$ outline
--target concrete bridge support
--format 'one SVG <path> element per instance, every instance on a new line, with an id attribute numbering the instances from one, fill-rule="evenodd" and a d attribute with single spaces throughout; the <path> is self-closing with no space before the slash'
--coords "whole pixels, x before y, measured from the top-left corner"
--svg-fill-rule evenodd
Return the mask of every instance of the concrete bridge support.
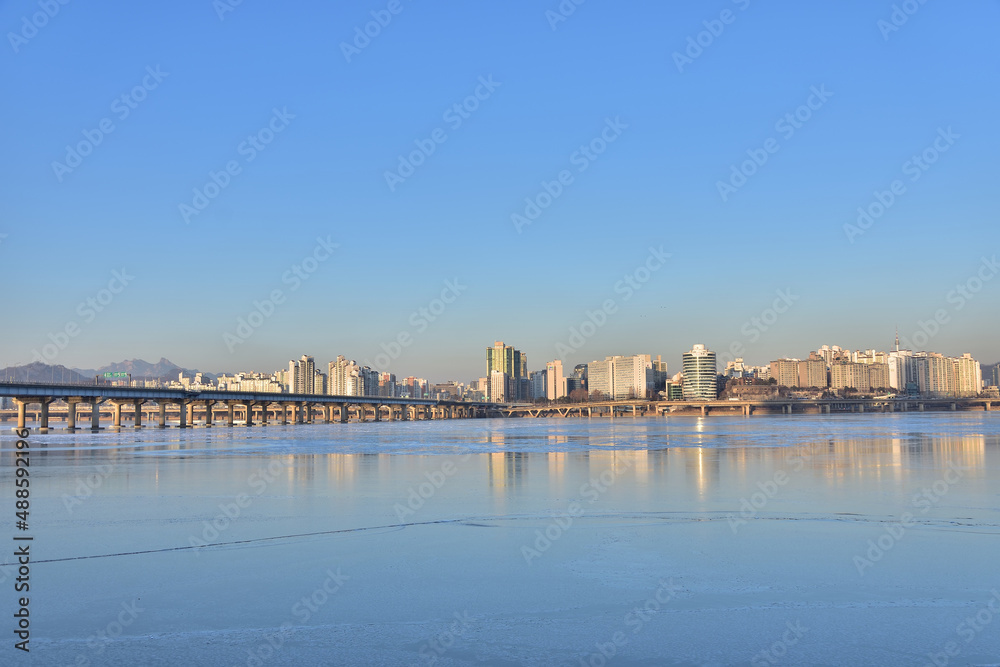
<path id="1" fill-rule="evenodd" d="M 53 399 L 48 397 L 40 399 L 39 428 L 40 432 L 44 433 L 48 431 L 49 412 L 49 406 Z"/>
<path id="2" fill-rule="evenodd" d="M 339 421 L 342 423 L 347 423 L 350 417 L 349 412 L 348 406 L 345 404 L 339 404 Z"/>
<path id="3" fill-rule="evenodd" d="M 142 428 L 142 406 L 145 401 L 138 399 L 134 401 L 134 422 L 133 427 L 136 429 Z"/>
<path id="4" fill-rule="evenodd" d="M 100 402 L 96 400 L 90 402 L 91 410 L 91 429 L 94 431 L 100 430 Z"/>
<path id="5" fill-rule="evenodd" d="M 254 410 L 254 402 L 247 402 L 245 405 L 245 416 L 246 414 L 245 425 L 248 427 L 252 427 L 254 424 L 254 418 L 253 414 Z"/>
<path id="6" fill-rule="evenodd" d="M 67 431 L 76 431 L 76 408 L 78 401 L 71 399 L 67 399 Z"/>
<path id="7" fill-rule="evenodd" d="M 235 419 L 235 403 L 231 401 L 226 402 L 227 423 L 227 427 L 233 427 Z"/>
<path id="8" fill-rule="evenodd" d="M 181 401 L 178 403 L 179 413 L 179 428 L 187 428 L 188 424 L 187 419 L 187 408 L 188 406 L 186 401 Z"/>
<path id="9" fill-rule="evenodd" d="M 158 403 L 158 422 L 157 427 L 163 429 L 161 428 L 166 428 L 166 403 L 161 400 Z"/>
<path id="10" fill-rule="evenodd" d="M 26 429 L 26 415 L 27 403 L 21 400 L 17 400 L 18 411 L 17 424 L 17 429 Z"/>
<path id="11" fill-rule="evenodd" d="M 205 400 L 205 411 L 206 413 L 204 426 L 207 428 L 211 428 L 213 425 L 213 411 L 212 409 L 215 401 L 211 400 Z"/>
<path id="12" fill-rule="evenodd" d="M 114 405 L 113 412 L 113 426 L 120 429 L 122 421 L 122 404 L 116 401 L 112 404 Z"/>
<path id="13" fill-rule="evenodd" d="M 268 426 L 268 420 L 269 414 L 268 416 L 269 404 L 267 403 L 261 403 L 261 426 Z"/>

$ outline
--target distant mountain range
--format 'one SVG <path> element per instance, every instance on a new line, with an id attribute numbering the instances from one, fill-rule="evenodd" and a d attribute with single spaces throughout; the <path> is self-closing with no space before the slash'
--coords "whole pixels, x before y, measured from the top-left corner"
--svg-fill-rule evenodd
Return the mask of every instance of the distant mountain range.
<path id="1" fill-rule="evenodd" d="M 81 383 L 92 382 L 94 376 L 86 377 L 75 371 L 60 365 L 53 366 L 39 362 L 33 362 L 27 365 L 7 367 L 0 370 L 4 379 L 8 381 L 23 382 Z"/>
<path id="2" fill-rule="evenodd" d="M 156 364 L 139 359 L 127 360 L 106 365 L 96 369 L 73 369 L 80 374 L 92 378 L 96 375 L 100 375 L 106 372 L 126 372 L 131 374 L 134 379 L 143 378 L 161 378 L 173 380 L 177 380 L 180 372 L 192 373 L 199 372 L 182 368 L 162 357 Z"/>
<path id="3" fill-rule="evenodd" d="M 158 379 L 166 381 L 177 381 L 179 373 L 183 372 L 188 375 L 194 375 L 199 370 L 182 368 L 162 357 L 157 363 L 153 364 L 140 359 L 127 360 L 106 365 L 96 369 L 67 368 L 61 365 L 50 365 L 38 362 L 25 365 L 0 369 L 3 377 L 20 382 L 86 383 L 93 381 L 94 377 L 109 372 L 123 372 L 130 373 L 133 379 Z M 217 377 L 210 373 L 202 374 L 213 380 Z"/>

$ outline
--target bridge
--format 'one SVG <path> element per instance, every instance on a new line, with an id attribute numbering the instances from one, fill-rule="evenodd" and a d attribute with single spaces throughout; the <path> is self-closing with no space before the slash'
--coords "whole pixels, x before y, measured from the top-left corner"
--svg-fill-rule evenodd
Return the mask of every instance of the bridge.
<path id="1" fill-rule="evenodd" d="M 497 405 L 497 410 L 505 417 L 601 417 L 605 418 L 694 414 L 704 416 L 719 414 L 750 416 L 754 414 L 781 414 L 808 413 L 818 414 L 942 410 L 991 410 L 993 403 L 1000 403 L 1000 399 L 943 397 L 934 398 L 902 397 L 898 398 L 814 399 L 796 399 L 780 398 L 756 400 L 664 401 L 633 400 L 554 404 L 527 406 Z"/>
<path id="2" fill-rule="evenodd" d="M 313 423 L 317 420 L 347 422 L 353 417 L 359 422 L 377 421 L 445 419 L 499 416 L 498 410 L 503 404 L 467 401 L 368 396 L 347 396 L 230 391 L 207 391 L 86 384 L 27 383 L 0 383 L 0 396 L 15 399 L 17 429 L 25 429 L 30 405 L 38 407 L 32 411 L 40 432 L 48 432 L 50 419 L 64 418 L 67 430 L 78 430 L 77 418 L 90 419 L 90 430 L 100 430 L 101 414 L 107 414 L 116 428 L 122 428 L 123 420 L 131 422 L 134 428 L 142 428 L 146 419 L 165 429 L 169 420 L 176 419 L 178 428 L 198 426 L 212 427 L 221 414 L 225 426 L 234 426 L 239 419 L 245 426 L 266 425 L 271 421 L 282 424 Z M 1 420 L 15 415 L 0 414 Z M 54 406 L 57 401 L 65 405 Z"/>

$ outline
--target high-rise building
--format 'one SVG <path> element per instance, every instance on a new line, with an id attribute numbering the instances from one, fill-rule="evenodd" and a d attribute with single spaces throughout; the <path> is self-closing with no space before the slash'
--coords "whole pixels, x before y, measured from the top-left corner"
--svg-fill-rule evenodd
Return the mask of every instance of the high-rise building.
<path id="1" fill-rule="evenodd" d="M 971 353 L 965 353 L 960 357 L 953 359 L 955 369 L 956 391 L 956 396 L 977 396 L 982 390 L 982 375 L 980 363 L 971 357 Z"/>
<path id="2" fill-rule="evenodd" d="M 821 357 L 812 359 L 799 361 L 797 365 L 798 377 L 798 386 L 801 388 L 824 388 L 828 387 L 826 362 Z"/>
<path id="3" fill-rule="evenodd" d="M 682 355 L 683 381 L 683 395 L 685 400 L 713 400 L 717 398 L 716 354 L 701 344 L 695 344 L 691 351 Z"/>
<path id="4" fill-rule="evenodd" d="M 384 372 L 379 375 L 379 390 L 378 395 L 384 397 L 396 397 L 398 394 L 397 389 L 396 376 L 392 373 Z"/>
<path id="5" fill-rule="evenodd" d="M 288 385 L 289 393 L 300 394 L 310 394 L 315 393 L 315 381 L 316 371 L 314 358 L 310 356 L 304 355 L 297 361 L 293 360 L 289 361 L 288 372 L 286 379 Z"/>
<path id="6" fill-rule="evenodd" d="M 545 395 L 548 400 L 555 400 L 567 396 L 566 387 L 566 379 L 563 374 L 562 360 L 555 360 L 546 363 L 546 390 Z"/>
<path id="7" fill-rule="evenodd" d="M 651 367 L 647 374 L 647 394 L 651 397 L 655 399 L 661 391 L 665 391 L 666 387 L 666 383 L 669 378 L 668 367 L 668 363 L 661 360 L 661 355 L 657 355 L 655 359 L 651 361 Z"/>
<path id="8" fill-rule="evenodd" d="M 738 357 L 727 362 L 723 374 L 729 378 L 739 378 L 747 374 L 747 368 L 742 357 Z"/>
<path id="9" fill-rule="evenodd" d="M 887 361 L 890 387 L 898 392 L 905 392 L 909 388 L 915 391 L 917 389 L 916 366 L 914 362 L 912 351 L 896 349 L 888 354 Z"/>
<path id="10" fill-rule="evenodd" d="M 329 362 L 327 387 L 330 395 L 358 396 L 380 396 L 380 375 L 378 371 L 366 366 L 358 366 L 354 360 L 349 360 L 339 354 L 335 361 Z"/>
<path id="11" fill-rule="evenodd" d="M 402 397 L 415 398 L 427 398 L 429 395 L 429 387 L 426 379 L 409 376 L 399 382 L 399 390 Z"/>
<path id="12" fill-rule="evenodd" d="M 490 370 L 489 381 L 489 398 L 491 402 L 508 402 L 508 391 L 510 383 L 510 376 L 499 369 Z"/>
<path id="13" fill-rule="evenodd" d="M 982 384 L 982 373 L 980 364 L 967 353 L 960 357 L 954 358 L 931 352 L 917 352 L 912 356 L 919 394 L 934 397 L 952 396 L 958 397 L 979 395 Z"/>
<path id="14" fill-rule="evenodd" d="M 608 399 L 613 397 L 612 370 L 611 358 L 609 357 L 602 361 L 593 361 L 587 364 L 588 380 L 588 391 L 597 398 Z"/>
<path id="15" fill-rule="evenodd" d="M 779 386 L 790 387 L 795 387 L 799 385 L 798 359 L 779 359 L 770 362 L 770 377 L 775 379 Z"/>
<path id="16" fill-rule="evenodd" d="M 889 365 L 884 363 L 862 363 L 843 361 L 837 361 L 830 368 L 830 387 L 835 390 L 846 388 L 852 388 L 860 392 L 882 391 L 891 388 L 891 377 Z"/>
<path id="17" fill-rule="evenodd" d="M 530 373 L 531 390 L 530 397 L 532 400 L 546 397 L 546 370 L 538 370 Z"/>
<path id="18" fill-rule="evenodd" d="M 250 392 L 281 393 L 286 390 L 285 385 L 278 380 L 277 375 L 284 372 L 268 375 L 256 372 L 245 373 L 241 372 L 231 376 L 223 375 L 218 376 L 217 381 L 219 390 Z"/>
<path id="19" fill-rule="evenodd" d="M 990 385 L 1000 387 L 1000 364 L 996 364 L 991 368 L 990 377 Z"/>
<path id="20" fill-rule="evenodd" d="M 648 375 L 652 370 L 651 355 L 608 356 L 602 361 L 595 360 L 587 364 L 587 385 L 590 392 L 596 392 L 613 400 L 621 400 L 646 397 L 648 389 Z"/>
<path id="21" fill-rule="evenodd" d="M 329 362 L 328 367 L 328 392 L 332 395 L 344 396 L 351 395 L 350 391 L 352 387 L 351 378 L 352 371 L 356 366 L 355 362 L 348 360 L 342 355 L 338 355 L 334 361 Z"/>
<path id="22" fill-rule="evenodd" d="M 487 348 L 487 377 L 491 377 L 490 384 L 491 392 L 493 387 L 492 374 L 496 369 L 509 376 L 508 388 L 510 391 L 504 393 L 507 401 L 520 399 L 519 393 L 527 391 L 530 385 L 522 380 L 528 380 L 527 361 L 526 355 L 511 346 L 507 346 L 501 341 L 496 341 L 493 346 Z"/>

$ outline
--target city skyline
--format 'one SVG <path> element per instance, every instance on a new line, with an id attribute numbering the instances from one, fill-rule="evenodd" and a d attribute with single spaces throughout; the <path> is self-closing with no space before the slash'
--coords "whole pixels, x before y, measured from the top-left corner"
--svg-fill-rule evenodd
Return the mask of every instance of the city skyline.
<path id="1" fill-rule="evenodd" d="M 386 6 L 308 6 L 309 22 L 276 8 L 242 4 L 220 14 L 211 4 L 173 8 L 112 4 L 80 10 L 65 5 L 39 29 L 24 29 L 38 5 L 6 2 L 0 9 L 0 24 L 8 25 L 10 95 L 38 102 L 0 109 L 10 142 L 1 173 L 11 194 L 0 208 L 0 277 L 4 283 L 1 365 L 25 364 L 53 335 L 76 332 L 51 363 L 87 367 L 117 359 L 167 356 L 194 368 L 271 368 L 294 350 L 341 350 L 364 364 L 402 337 L 409 340 L 387 370 L 465 377 L 477 366 L 453 358 L 461 341 L 514 340 L 535 359 L 561 358 L 566 366 L 616 354 L 685 349 L 698 340 L 722 356 L 736 343 L 750 360 L 796 355 L 799 340 L 835 340 L 852 349 L 883 345 L 896 326 L 910 339 L 941 310 L 946 320 L 928 347 L 995 361 L 996 248 L 1000 242 L 991 207 L 996 102 L 985 81 L 998 63 L 989 28 L 1000 16 L 997 3 L 975 2 L 949 8 L 927 4 L 897 29 L 886 29 L 893 6 L 854 1 L 833 6 L 782 6 L 739 0 L 714 8 L 642 2 L 622 8 L 589 3 L 561 21 L 536 4 L 404 7 L 372 38 L 356 36 Z M 595 319 L 605 322 L 576 346 L 572 333 Z"/>
<path id="2" fill-rule="evenodd" d="M 985 368 L 1000 364 L 1000 359 L 983 358 L 967 351 L 957 352 L 907 346 L 908 341 L 904 336 L 897 334 L 893 345 L 852 347 L 826 343 L 794 353 L 773 356 L 768 359 L 753 359 L 722 353 L 710 345 L 694 343 L 694 349 L 707 350 L 714 359 L 716 371 L 721 375 L 732 362 L 739 360 L 744 367 L 767 367 L 775 361 L 807 361 L 817 352 L 836 350 L 848 353 L 888 353 L 895 349 L 917 353 L 942 354 L 947 357 L 959 357 L 969 354 Z M 470 367 L 470 372 L 463 375 L 451 376 L 417 373 L 408 368 L 380 369 L 352 356 L 341 354 L 332 354 L 328 360 L 322 355 L 299 355 L 304 361 L 307 357 L 314 370 L 327 375 L 335 365 L 349 364 L 355 369 L 370 368 L 375 374 L 388 373 L 400 378 L 417 377 L 433 384 L 452 382 L 466 383 L 485 378 L 488 382 L 490 368 L 475 370 Z M 649 357 L 659 363 L 662 353 L 640 352 L 619 349 L 607 355 L 573 363 L 568 363 L 557 358 L 541 360 L 512 346 L 507 345 L 517 356 L 519 368 L 522 360 L 529 360 L 518 376 L 530 383 L 530 376 L 545 370 L 554 362 L 558 363 L 564 378 L 571 377 L 574 366 L 585 365 L 604 359 L 637 356 Z M 179 369 L 202 372 L 218 376 L 242 373 L 293 373 L 292 366 L 299 363 L 294 356 L 279 363 L 254 367 L 232 368 L 198 367 L 187 364 L 178 365 Z M 693 350 L 687 349 L 676 354 L 677 359 L 671 360 L 668 354 L 663 363 L 667 365 L 667 377 L 672 377 L 684 370 L 684 360 Z M 88 368 L 80 366 L 66 366 L 67 370 L 86 371 L 117 366 L 136 361 L 146 361 L 140 358 L 109 362 Z M 499 348 L 500 353 L 504 348 L 503 341 L 495 341 L 487 350 Z M 18 367 L 27 364 L 3 364 L 4 369 Z M 564 389 L 551 391 L 564 396 L 569 391 Z M 41 359 L 42 363 L 53 366 L 62 365 L 54 363 L 50 364 Z M 550 390 L 546 383 L 546 394 Z"/>

